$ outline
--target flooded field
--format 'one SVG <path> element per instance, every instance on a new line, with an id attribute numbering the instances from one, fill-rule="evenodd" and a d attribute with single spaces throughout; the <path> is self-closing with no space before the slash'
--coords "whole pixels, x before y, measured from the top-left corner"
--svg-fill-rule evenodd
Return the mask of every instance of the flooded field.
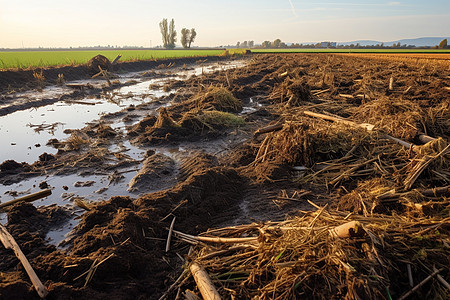
<path id="1" fill-rule="evenodd" d="M 72 131 L 81 129 L 90 123 L 97 123 L 104 118 L 114 130 L 126 136 L 126 126 L 131 126 L 138 121 L 139 112 L 134 119 L 124 121 L 114 117 L 114 113 L 141 105 L 146 105 L 145 114 L 156 115 L 159 108 L 171 105 L 170 90 L 163 91 L 163 86 L 170 81 L 177 80 L 212 72 L 218 69 L 225 70 L 242 66 L 245 61 L 234 61 L 221 63 L 205 64 L 185 70 L 166 70 L 153 74 L 155 79 L 142 78 L 139 73 L 129 73 L 119 78 L 119 82 L 127 85 L 108 91 L 104 97 L 100 94 L 79 99 L 70 99 L 45 105 L 46 99 L 50 100 L 59 98 L 72 92 L 72 87 L 85 86 L 89 84 L 90 88 L 100 88 L 104 81 L 96 80 L 74 81 L 63 87 L 50 86 L 42 91 L 32 91 L 17 93 L 9 97 L 9 103 L 0 106 L 3 110 L 20 108 L 23 103 L 34 103 L 39 106 L 18 110 L 0 117 L 0 139 L 3 143 L 0 161 L 12 160 L 32 164 L 44 153 L 55 155 L 59 150 L 47 142 L 52 139 L 63 140 L 69 138 Z M 92 175 L 86 175 L 75 170 L 73 174 L 35 176 L 12 184 L 0 184 L 0 202 L 7 202 L 19 196 L 29 194 L 40 190 L 40 184 L 45 183 L 52 189 L 52 195 L 43 200 L 35 201 L 36 206 L 55 204 L 66 207 L 72 211 L 74 216 L 63 226 L 47 233 L 51 243 L 57 246 L 77 223 L 75 217 L 84 211 L 74 207 L 73 199 L 88 199 L 92 201 L 106 200 L 113 196 L 127 196 L 138 197 L 141 193 L 128 191 L 128 184 L 142 165 L 138 163 L 130 169 L 120 170 L 123 174 L 119 182 L 113 183 L 107 178 L 111 176 L 107 171 L 97 171 Z M 113 152 L 117 151 L 137 161 L 142 161 L 147 147 L 135 147 L 126 139 L 109 145 L 108 149 Z M 174 152 L 181 152 L 177 147 L 159 147 L 154 150 L 173 156 Z M 5 222 L 7 215 L 0 213 L 0 221 Z M 152 190 L 160 190 L 169 186 L 161 186 Z M 79 183 L 89 183 L 84 185 Z"/>
<path id="2" fill-rule="evenodd" d="M 398 298 L 411 290 L 411 279 L 417 284 L 434 272 L 449 282 L 449 207 L 450 69 L 439 60 L 432 61 L 324 54 L 250 54 L 242 57 L 182 64 L 175 68 L 171 63 L 146 70 L 120 73 L 108 83 L 104 78 L 68 80 L 63 87 L 47 86 L 41 92 L 30 90 L 3 93 L 0 105 L 0 137 L 4 145 L 0 156 L 0 203 L 50 188 L 52 195 L 29 203 L 17 203 L 0 214 L 0 220 L 17 240 L 49 292 L 49 299 L 85 298 L 154 299 L 172 299 L 190 292 L 200 294 L 188 269 L 198 264 L 206 269 L 220 294 L 227 299 L 259 299 L 334 298 L 365 299 Z M 12 251 L 0 248 L 0 298 L 37 298 Z M 438 280 L 430 280 L 417 293 L 417 297 L 444 299 L 447 292 Z"/>

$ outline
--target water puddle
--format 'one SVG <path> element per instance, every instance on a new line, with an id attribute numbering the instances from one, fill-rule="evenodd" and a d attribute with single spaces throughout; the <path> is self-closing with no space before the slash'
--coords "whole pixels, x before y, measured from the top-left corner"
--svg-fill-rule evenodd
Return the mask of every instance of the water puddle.
<path id="1" fill-rule="evenodd" d="M 29 91 L 16 93 L 9 97 L 12 97 L 14 105 L 18 105 L 23 104 L 28 102 L 32 102 L 39 101 L 45 99 L 52 99 L 59 98 L 60 96 L 73 91 L 69 88 L 65 86 L 48 86 L 50 87 L 45 87 L 42 91 L 38 92 L 39 91 Z M 6 103 L 4 104 L 0 104 L 0 108 L 10 107 L 11 103 Z"/>
<path id="2" fill-rule="evenodd" d="M 125 103 L 119 105 L 104 101 L 93 101 L 89 99 L 84 99 L 85 103 L 95 103 L 95 105 L 77 104 L 69 104 L 64 102 L 60 102 L 47 106 L 29 109 L 24 111 L 18 111 L 0 118 L 0 139 L 4 145 L 0 154 L 0 161 L 11 159 L 20 162 L 24 162 L 31 163 L 38 160 L 38 156 L 44 152 L 51 153 L 56 153 L 56 149 L 46 145 L 48 140 L 54 138 L 59 140 L 67 138 L 68 134 L 63 133 L 65 129 L 78 129 L 84 127 L 87 122 L 97 119 L 107 112 L 109 113 L 119 111 L 131 104 L 135 104 L 142 103 L 131 99 Z"/>
<path id="3" fill-rule="evenodd" d="M 113 196 L 126 196 L 137 197 L 138 195 L 128 192 L 128 183 L 135 174 L 139 166 L 135 166 L 130 168 L 134 172 L 121 172 L 122 178 L 119 182 L 111 184 L 109 182 L 108 176 L 97 175 L 83 176 L 76 174 L 61 176 L 40 176 L 25 180 L 19 183 L 6 186 L 1 186 L 2 193 L 0 197 L 2 202 L 6 202 L 18 197 L 40 191 L 39 184 L 42 182 L 46 182 L 52 191 L 51 195 L 43 199 L 37 200 L 33 202 L 35 206 L 50 205 L 55 203 L 66 208 L 72 212 L 72 217 L 63 226 L 50 231 L 47 236 L 52 244 L 57 244 L 63 240 L 68 232 L 77 224 L 76 217 L 81 215 L 85 211 L 74 206 L 74 202 L 77 198 L 88 200 L 86 202 L 107 200 Z M 6 214 L 0 213 L 0 223 L 6 223 Z"/>
<path id="4" fill-rule="evenodd" d="M 261 107 L 264 106 L 258 101 L 260 100 L 264 97 L 262 96 L 256 96 L 254 97 L 250 97 L 248 105 L 243 107 L 243 108 L 240 114 L 243 115 L 255 112 L 256 111 Z"/>
<path id="5" fill-rule="evenodd" d="M 149 85 L 161 85 L 170 80 L 180 80 L 185 77 L 213 71 L 219 67 L 224 70 L 241 66 L 244 62 L 239 61 L 222 65 L 215 64 L 208 66 L 195 68 L 191 70 L 182 70 L 175 76 L 153 79 L 140 79 L 144 81 L 128 86 L 122 87 L 107 93 L 109 98 L 93 99 L 88 98 L 71 102 L 59 101 L 50 105 L 22 110 L 0 117 L 0 139 L 3 145 L 0 154 L 0 162 L 10 159 L 20 162 L 32 163 L 37 160 L 39 155 L 44 152 L 55 153 L 56 149 L 45 145 L 50 138 L 64 139 L 69 136 L 62 131 L 66 129 L 79 129 L 83 127 L 89 122 L 98 119 L 103 115 L 118 112 L 131 105 L 137 105 L 150 102 L 155 99 L 170 94 L 161 90 L 150 90 Z M 35 92 L 20 93 L 15 96 L 20 100 L 22 96 L 27 101 L 31 99 L 41 99 L 60 96 L 68 88 L 56 87 L 49 87 L 41 93 Z M 126 78 L 122 76 L 121 81 L 125 82 L 135 75 L 128 74 Z M 77 81 L 76 84 L 86 84 L 87 82 Z M 114 127 L 125 127 L 124 123 Z M 171 105 L 167 103 L 162 105 Z"/>

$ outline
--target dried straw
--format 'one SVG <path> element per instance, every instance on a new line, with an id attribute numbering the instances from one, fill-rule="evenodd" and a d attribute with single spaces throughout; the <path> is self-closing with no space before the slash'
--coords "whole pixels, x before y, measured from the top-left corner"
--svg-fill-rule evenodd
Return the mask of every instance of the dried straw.
<path id="1" fill-rule="evenodd" d="M 259 244 L 256 249 L 252 247 L 236 247 L 236 244 L 198 244 L 190 258 L 200 263 L 206 268 L 219 292 L 225 298 L 239 295 L 239 299 L 294 299 L 298 298 L 325 299 L 339 298 L 354 299 L 377 299 L 404 294 L 410 289 L 406 272 L 406 263 L 414 266 L 415 283 L 429 272 L 424 266 L 435 265 L 439 268 L 449 266 L 450 260 L 446 249 L 449 239 L 449 218 L 437 219 L 414 218 L 403 216 L 372 215 L 368 217 L 357 215 L 348 216 L 338 211 L 329 211 L 321 208 L 315 212 L 305 212 L 303 216 L 277 223 L 243 225 L 215 230 L 205 233 L 211 239 L 211 235 L 225 238 L 258 237 Z M 349 221 L 358 221 L 367 233 L 363 236 L 350 238 L 335 238 L 330 234 L 330 230 Z M 430 283 L 438 288 L 421 290 L 423 296 L 432 298 L 441 297 L 445 298 L 445 290 L 440 289 L 437 280 Z M 442 275 L 448 280 L 449 273 Z"/>

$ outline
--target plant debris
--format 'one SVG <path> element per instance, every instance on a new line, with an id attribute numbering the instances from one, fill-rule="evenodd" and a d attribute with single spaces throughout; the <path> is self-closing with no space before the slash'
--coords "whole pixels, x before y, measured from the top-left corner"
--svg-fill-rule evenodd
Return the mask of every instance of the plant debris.
<path id="1" fill-rule="evenodd" d="M 0 181 L 6 184 L 37 175 L 55 176 L 75 173 L 105 176 L 107 188 L 122 180 L 125 172 L 138 171 L 128 188 L 147 191 L 133 198 L 120 195 L 101 202 L 72 197 L 74 204 L 83 209 L 78 225 L 63 244 L 64 250 L 48 244 L 45 237 L 51 212 L 23 202 L 10 207 L 7 229 L 16 240 L 53 298 L 159 298 L 174 299 L 182 295 L 193 298 L 205 292 L 203 283 L 213 286 L 222 298 L 237 299 L 447 299 L 449 295 L 450 194 L 449 105 L 448 91 L 449 65 L 447 60 L 332 54 L 250 54 L 244 67 L 201 74 L 160 84 L 172 93 L 123 110 L 77 130 L 66 130 L 70 138 L 48 141 L 59 151 L 31 164 L 7 161 L 0 164 Z M 36 296 L 11 250 L 0 249 L 0 297 L 30 298 Z M 159 76 L 168 65 L 175 72 L 180 64 L 167 61 L 151 64 L 162 69 L 141 74 L 143 78 Z M 118 103 L 125 97 L 112 87 L 94 93 Z M 126 141 L 143 150 L 144 158 L 133 158 L 124 150 Z M 114 123 L 127 120 L 126 132 L 117 129 Z M 34 128 L 51 131 L 45 124 Z"/>

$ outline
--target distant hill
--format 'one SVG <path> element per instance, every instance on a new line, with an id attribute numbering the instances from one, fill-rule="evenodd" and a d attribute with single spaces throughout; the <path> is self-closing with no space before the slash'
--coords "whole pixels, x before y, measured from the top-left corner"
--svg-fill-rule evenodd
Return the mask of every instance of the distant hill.
<path id="1" fill-rule="evenodd" d="M 338 45 L 345 45 L 343 46 L 354 44 L 355 46 L 358 42 L 361 46 L 369 46 L 384 43 L 384 46 L 391 46 L 395 43 L 396 45 L 399 41 L 401 45 L 407 44 L 405 45 L 412 45 L 418 47 L 422 47 L 439 45 L 439 44 L 442 40 L 446 38 L 450 41 L 450 37 L 421 37 L 423 38 L 407 39 L 403 39 L 395 41 L 386 42 L 370 40 L 361 40 L 346 42 L 338 42 Z"/>

